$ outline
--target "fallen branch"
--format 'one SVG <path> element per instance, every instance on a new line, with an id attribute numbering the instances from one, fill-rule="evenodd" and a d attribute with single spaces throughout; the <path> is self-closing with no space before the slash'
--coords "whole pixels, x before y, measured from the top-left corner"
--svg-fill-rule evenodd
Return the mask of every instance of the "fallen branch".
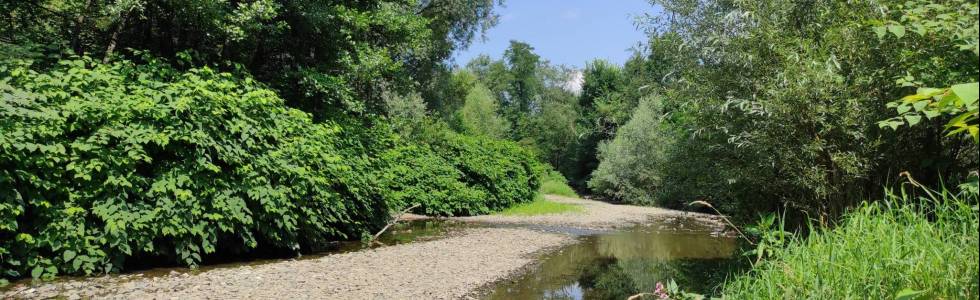
<path id="1" fill-rule="evenodd" d="M 417 204 L 416 204 L 412 206 L 407 208 L 402 211 L 394 218 L 383 228 L 380 231 L 373 235 L 373 236 L 369 241 L 369 243 L 374 243 L 381 234 L 382 234 L 393 225 L 398 222 L 401 217 L 413 209 L 418 207 L 421 205 Z"/>
<path id="2" fill-rule="evenodd" d="M 709 203 L 705 201 L 698 200 L 690 203 L 687 205 L 694 205 L 696 204 L 708 207 L 714 211 L 731 227 L 744 239 L 752 245 L 756 245 L 756 243 L 754 242 L 741 232 L 738 227 L 731 222 L 727 217 L 715 208 Z"/>

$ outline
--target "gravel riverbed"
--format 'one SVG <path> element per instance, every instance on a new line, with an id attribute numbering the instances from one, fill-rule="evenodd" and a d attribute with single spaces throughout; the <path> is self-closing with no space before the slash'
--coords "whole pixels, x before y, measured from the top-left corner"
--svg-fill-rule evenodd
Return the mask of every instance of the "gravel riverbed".
<path id="1" fill-rule="evenodd" d="M 474 299 L 495 283 L 516 275 L 534 264 L 538 256 L 576 241 L 573 235 L 512 226 L 502 227 L 478 227 L 459 230 L 439 239 L 304 259 L 290 259 L 272 263 L 215 268 L 199 272 L 173 272 L 163 275 L 147 276 L 137 273 L 39 283 L 17 283 L 0 293 L 0 298 L 135 299 Z M 597 201 L 548 196 L 548 200 L 581 205 L 584 212 L 527 217 L 494 215 L 458 218 L 454 220 L 479 223 L 554 226 L 600 230 L 625 227 L 647 222 L 656 217 L 673 217 L 690 214 L 666 209 L 609 204 Z"/>

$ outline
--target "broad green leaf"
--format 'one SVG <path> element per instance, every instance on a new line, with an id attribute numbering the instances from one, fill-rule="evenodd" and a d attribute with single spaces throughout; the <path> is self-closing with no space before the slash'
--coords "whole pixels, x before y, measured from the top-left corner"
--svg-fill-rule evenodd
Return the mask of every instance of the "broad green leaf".
<path id="1" fill-rule="evenodd" d="M 966 103 L 976 102 L 978 98 L 978 89 L 980 89 L 980 85 L 976 82 L 972 83 L 954 85 L 950 89 L 954 95 L 955 93 L 960 99 Z"/>
<path id="2" fill-rule="evenodd" d="M 931 97 L 936 95 L 941 94 L 945 91 L 944 89 L 934 88 L 923 87 L 917 89 L 916 95 L 926 96 L 927 97 Z"/>
<path id="3" fill-rule="evenodd" d="M 899 105 L 897 108 L 897 110 L 899 114 L 903 114 L 911 110 L 912 107 L 906 104 L 902 104 L 904 105 Z"/>
<path id="4" fill-rule="evenodd" d="M 895 35 L 896 37 L 900 38 L 904 37 L 905 33 L 905 27 L 901 25 L 888 25 L 887 27 L 888 31 Z"/>
<path id="5" fill-rule="evenodd" d="M 872 28 L 878 38 L 880 39 L 884 38 L 886 33 L 887 33 L 887 29 L 883 26 L 876 26 Z"/>
<path id="6" fill-rule="evenodd" d="M 963 113 L 948 122 L 946 126 L 947 128 L 956 127 L 966 127 L 967 125 L 966 120 L 972 116 L 972 114 L 968 113 Z"/>
<path id="7" fill-rule="evenodd" d="M 31 277 L 36 279 L 41 277 L 42 273 L 43 275 L 44 268 L 41 266 L 36 266 L 32 269 L 31 273 Z"/>
<path id="8" fill-rule="evenodd" d="M 892 120 L 887 120 L 889 121 L 885 121 L 885 125 L 889 127 L 893 130 L 897 130 L 899 126 L 900 126 L 904 123 L 903 122 L 899 120 L 900 121 Z"/>
<path id="9" fill-rule="evenodd" d="M 924 94 L 916 93 L 918 94 L 909 95 L 902 98 L 900 100 L 906 103 L 910 103 L 925 99 L 929 99 L 933 96 L 929 94 Z"/>
<path id="10" fill-rule="evenodd" d="M 913 126 L 919 123 L 920 123 L 922 117 L 919 115 L 914 114 L 910 114 L 904 116 L 909 125 L 909 126 Z"/>
<path id="11" fill-rule="evenodd" d="M 76 257 L 76 252 L 72 250 L 66 250 L 63 254 L 64 261 L 68 262 L 69 261 L 70 261 Z"/>
<path id="12" fill-rule="evenodd" d="M 930 103 L 926 101 L 919 101 L 912 104 L 915 110 L 918 111 L 923 111 L 923 109 Z"/>

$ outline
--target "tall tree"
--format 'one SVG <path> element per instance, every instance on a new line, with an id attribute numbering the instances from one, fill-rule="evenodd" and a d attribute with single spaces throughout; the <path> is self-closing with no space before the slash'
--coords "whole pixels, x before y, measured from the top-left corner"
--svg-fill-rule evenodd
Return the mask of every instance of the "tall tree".
<path id="1" fill-rule="evenodd" d="M 340 1 L 336 0 L 255 0 L 233 1 L 179 0 L 144 1 L 140 0 L 93 0 L 79 1 L 36 0 L 17 2 L 3 1 L 5 12 L 0 18 L 0 22 L 12 28 L 0 41 L 13 44 L 65 45 L 78 55 L 108 57 L 117 53 L 117 49 L 134 49 L 170 59 L 191 57 L 196 64 L 204 63 L 234 69 L 234 65 L 245 67 L 252 75 L 276 88 L 291 104 L 322 118 L 335 114 L 365 115 L 383 113 L 383 94 L 391 89 L 404 95 L 426 85 L 453 51 L 467 46 L 473 37 L 496 23 L 493 0 L 479 1 L 436 0 L 429 1 L 399 0 Z"/>

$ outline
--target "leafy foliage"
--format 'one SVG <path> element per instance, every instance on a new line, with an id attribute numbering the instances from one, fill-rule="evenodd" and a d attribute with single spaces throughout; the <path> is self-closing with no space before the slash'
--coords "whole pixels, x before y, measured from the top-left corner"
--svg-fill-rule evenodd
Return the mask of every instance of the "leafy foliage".
<path id="1" fill-rule="evenodd" d="M 541 184 L 539 191 L 540 194 L 549 195 L 555 195 L 574 198 L 579 198 L 579 195 L 569 186 L 568 181 L 563 175 L 552 168 L 548 167 L 542 175 Z"/>
<path id="2" fill-rule="evenodd" d="M 632 203 L 652 205 L 663 205 L 658 196 L 663 182 L 664 153 L 669 146 L 670 136 L 664 120 L 663 111 L 660 107 L 661 98 L 644 98 L 627 123 L 618 129 L 615 138 L 611 141 L 600 144 L 598 150 L 599 166 L 593 173 L 588 185 L 594 192 Z"/>
<path id="3" fill-rule="evenodd" d="M 930 119 L 943 115 L 955 116 L 944 126 L 949 135 L 962 134 L 971 137 L 976 145 L 980 141 L 978 131 L 978 92 L 978 82 L 968 84 L 960 84 L 944 89 L 920 88 L 916 94 L 904 97 L 899 101 L 889 102 L 888 106 L 896 109 L 900 116 L 879 122 L 879 126 L 883 127 L 887 126 L 896 129 L 901 125 L 906 123 L 910 126 L 914 126 L 922 121 L 923 116 Z"/>
<path id="4" fill-rule="evenodd" d="M 542 196 L 538 194 L 533 202 L 516 205 L 500 212 L 501 215 L 516 216 L 530 216 L 551 214 L 574 213 L 580 213 L 584 210 L 578 205 L 551 201 L 547 200 Z"/>
<path id="5" fill-rule="evenodd" d="M 311 113 L 319 120 L 339 114 L 376 115 L 383 112 L 383 94 L 392 90 L 399 94 L 408 94 L 420 86 L 427 86 L 452 51 L 467 46 L 476 35 L 497 23 L 493 8 L 500 1 L 410 0 L 382 0 L 360 1 L 312 0 L 289 1 L 277 0 L 215 1 L 204 0 L 126 1 L 76 1 L 42 0 L 6 2 L 0 5 L 6 13 L 0 16 L 0 24 L 12 29 L 1 34 L 0 41 L 15 45 L 33 43 L 71 50 L 74 54 L 103 57 L 107 60 L 121 52 L 114 49 L 133 49 L 149 52 L 159 57 L 175 59 L 188 50 L 199 63 L 225 66 L 229 61 L 245 68 L 259 80 L 278 90 L 289 105 Z"/>
<path id="6" fill-rule="evenodd" d="M 643 172 L 617 171 L 621 176 L 594 180 L 610 195 L 635 194 L 621 182 L 632 182 L 635 190 L 645 191 L 649 202 L 676 207 L 696 199 L 710 200 L 725 213 L 743 217 L 787 208 L 793 212 L 834 219 L 863 197 L 880 193 L 875 189 L 901 170 L 919 174 L 930 184 L 938 182 L 938 173 L 961 178 L 977 163 L 976 145 L 961 139 L 941 139 L 944 123 L 923 118 L 916 131 L 882 131 L 877 122 L 895 115 L 884 104 L 908 94 L 908 86 L 948 86 L 977 80 L 975 36 L 976 3 L 971 1 L 855 1 L 848 2 L 832 1 L 653 1 L 667 13 L 647 19 L 650 41 L 630 67 L 649 78 L 643 82 L 650 92 L 662 95 L 661 124 L 644 138 L 654 153 L 618 151 L 639 157 L 656 157 Z M 624 95 L 644 97 L 638 88 L 618 91 Z M 613 142 L 604 147 L 624 145 Z"/>
<path id="7" fill-rule="evenodd" d="M 487 89 L 478 89 L 474 74 L 449 70 L 444 60 L 496 23 L 495 0 L 249 1 L 57 1 L 1 2 L 3 31 L 0 35 L 0 226 L 0 277 L 50 277 L 56 274 L 89 274 L 118 271 L 135 258 L 197 265 L 213 255 L 246 253 L 257 248 L 292 251 L 315 248 L 324 241 L 357 238 L 387 222 L 391 211 L 420 203 L 419 212 L 437 215 L 483 214 L 532 200 L 541 168 L 530 151 L 515 143 L 493 139 L 507 134 L 507 124 L 496 113 L 499 104 Z M 469 137 L 453 133 L 429 115 L 430 110 L 442 117 L 461 115 L 467 132 L 483 136 Z M 438 86 L 437 92 L 418 90 Z"/>
<path id="8" fill-rule="evenodd" d="M 126 61 L 104 65 L 84 58 L 61 61 L 47 70 L 36 71 L 28 61 L 6 61 L 0 69 L 3 100 L 0 110 L 0 180 L 4 276 L 48 276 L 60 273 L 87 274 L 117 271 L 133 256 L 168 257 L 191 266 L 201 262 L 203 256 L 219 249 L 250 249 L 260 246 L 297 250 L 328 239 L 355 237 L 384 223 L 389 214 L 377 181 L 358 173 L 372 164 L 363 157 L 347 155 L 338 150 L 341 128 L 330 123 L 313 124 L 308 114 L 286 107 L 278 96 L 248 77 L 242 78 L 205 67 L 181 72 L 151 58 L 139 66 Z"/>
<path id="9" fill-rule="evenodd" d="M 464 175 L 462 181 L 472 187 L 486 193 L 489 197 L 478 212 L 485 213 L 499 210 L 515 204 L 531 201 L 540 186 L 540 174 L 544 167 L 538 163 L 533 154 L 515 143 L 479 137 L 468 136 L 448 132 L 437 138 L 432 145 L 436 153 L 441 156 Z"/>
<path id="10" fill-rule="evenodd" d="M 381 176 L 386 182 L 385 186 L 389 189 L 389 203 L 394 207 L 410 207 L 417 204 L 416 212 L 428 215 L 474 215 L 489 212 L 490 208 L 486 206 L 485 202 L 490 196 L 486 191 L 472 187 L 463 182 L 464 174 L 445 159 L 436 154 L 431 148 L 423 145 L 410 145 L 389 150 L 382 157 L 389 165 L 382 169 Z"/>
<path id="11" fill-rule="evenodd" d="M 510 125 L 507 120 L 502 117 L 498 114 L 499 107 L 497 102 L 490 90 L 479 84 L 471 88 L 465 98 L 465 103 L 456 114 L 456 123 L 460 133 L 485 136 L 496 138 L 505 138 L 508 134 Z"/>

